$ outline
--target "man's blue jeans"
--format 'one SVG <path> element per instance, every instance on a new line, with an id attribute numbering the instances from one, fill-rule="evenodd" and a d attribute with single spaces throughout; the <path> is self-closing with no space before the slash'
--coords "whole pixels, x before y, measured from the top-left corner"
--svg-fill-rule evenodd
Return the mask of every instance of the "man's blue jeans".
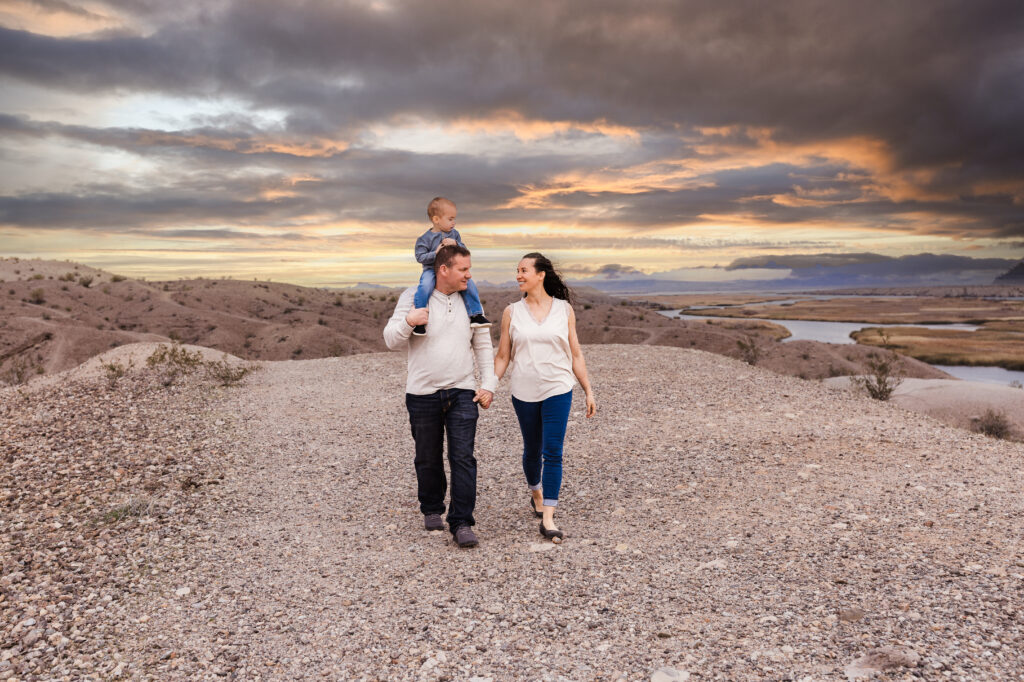
<path id="1" fill-rule="evenodd" d="M 417 290 L 414 296 L 414 308 L 425 308 L 436 285 L 436 273 L 431 267 L 423 270 Z M 483 309 L 478 290 L 473 280 L 471 278 L 467 284 L 467 289 L 461 293 L 469 316 L 482 315 Z"/>
<path id="2" fill-rule="evenodd" d="M 447 486 L 444 468 L 443 449 L 444 436 L 447 431 L 449 465 L 451 474 L 451 502 L 448 510 L 447 521 L 452 532 L 460 525 L 476 525 L 472 514 L 475 508 L 477 463 L 473 453 L 478 413 L 477 403 L 473 402 L 475 391 L 466 389 L 444 389 L 428 395 L 405 394 L 415 448 L 415 467 L 417 478 L 420 509 L 423 514 L 442 514 L 446 511 L 444 502 Z"/>
<path id="3" fill-rule="evenodd" d="M 562 458 L 563 446 L 572 399 L 572 390 L 566 393 L 550 397 L 540 402 L 528 402 L 519 400 L 513 396 L 512 401 L 519 422 L 523 440 L 523 469 L 530 489 L 537 490 L 542 484 L 544 504 L 548 506 L 557 506 L 562 477 Z"/>

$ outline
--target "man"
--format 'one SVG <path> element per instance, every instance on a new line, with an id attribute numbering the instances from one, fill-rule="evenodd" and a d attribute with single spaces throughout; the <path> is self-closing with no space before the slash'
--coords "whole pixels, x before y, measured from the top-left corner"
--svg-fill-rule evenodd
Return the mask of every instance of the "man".
<path id="1" fill-rule="evenodd" d="M 493 350 L 488 328 L 471 328 L 461 293 L 471 278 L 470 252 L 463 246 L 452 245 L 441 247 L 435 258 L 436 282 L 426 308 L 413 308 L 414 286 L 403 292 L 383 333 L 386 345 L 393 350 L 408 348 L 406 400 L 415 447 L 415 463 L 421 512 L 426 530 L 443 530 L 444 500 L 447 486 L 442 452 L 445 432 L 448 438 L 448 456 L 451 475 L 451 498 L 446 520 L 456 543 L 462 548 L 475 546 L 479 543 L 472 530 L 476 493 L 476 464 L 474 446 L 478 413 L 477 405 L 486 409 L 490 406 L 497 383 L 493 370 Z M 416 325 L 426 325 L 426 335 L 415 337 L 412 333 Z M 481 388 L 475 389 L 474 360 L 481 377 Z"/>

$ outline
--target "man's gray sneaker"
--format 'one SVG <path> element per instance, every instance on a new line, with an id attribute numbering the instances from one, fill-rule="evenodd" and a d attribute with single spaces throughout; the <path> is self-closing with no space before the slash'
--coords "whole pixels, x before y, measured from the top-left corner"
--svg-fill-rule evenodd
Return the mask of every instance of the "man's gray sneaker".
<path id="1" fill-rule="evenodd" d="M 441 515 L 437 514 L 426 514 L 424 517 L 424 528 L 428 531 L 437 531 L 444 530 L 444 524 Z"/>
<path id="2" fill-rule="evenodd" d="M 466 548 L 478 546 L 478 539 L 469 526 L 463 525 L 456 528 L 455 532 L 453 533 L 454 539 L 460 548 Z"/>

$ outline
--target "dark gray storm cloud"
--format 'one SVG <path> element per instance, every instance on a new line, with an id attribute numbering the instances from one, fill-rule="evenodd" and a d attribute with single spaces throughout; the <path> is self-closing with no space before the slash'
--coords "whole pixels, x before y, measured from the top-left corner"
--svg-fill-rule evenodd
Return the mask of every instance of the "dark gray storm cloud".
<path id="1" fill-rule="evenodd" d="M 895 283 L 953 282 L 958 280 L 987 283 L 1011 267 L 1017 261 L 1003 258 L 973 258 L 959 255 L 926 253 L 895 257 L 871 253 L 844 254 L 820 253 L 796 255 L 761 256 L 738 259 L 727 266 L 726 270 L 740 270 L 750 268 L 773 269 L 789 269 L 791 280 L 812 280 L 821 285 L 855 285 L 865 283 Z"/>
<path id="2" fill-rule="evenodd" d="M 387 221 L 421 214 L 420 197 L 441 192 L 470 198 L 479 218 L 624 223 L 641 228 L 688 224 L 707 214 L 744 214 L 769 223 L 825 223 L 838 218 L 887 229 L 905 229 L 911 215 L 934 213 L 958 218 L 927 228 L 935 234 L 1011 238 L 1024 236 L 1024 6 L 1015 0 L 909 0 L 905 2 L 802 0 L 777 2 L 549 0 L 514 3 L 454 0 L 361 2 L 252 0 L 168 3 L 151 0 L 108 0 L 104 5 L 138 20 L 137 28 L 60 38 L 0 27 L 0 76 L 60 91 L 92 94 L 143 93 L 236 98 L 252 109 L 285 112 L 276 135 L 353 137 L 371 125 L 411 115 L 442 121 L 514 112 L 530 120 L 604 122 L 637 128 L 646 138 L 632 159 L 576 154 L 568 137 L 563 150 L 492 161 L 471 156 L 375 152 L 356 149 L 310 158 L 258 148 L 263 129 L 241 117 L 181 131 L 98 129 L 7 116 L 0 119 L 0 131 L 11 136 L 57 136 L 146 155 L 178 156 L 178 174 L 251 166 L 317 173 L 323 181 L 300 189 L 301 201 L 261 202 L 258 181 L 248 179 L 237 196 L 215 196 L 209 192 L 182 204 L 174 180 L 144 196 L 127 188 L 115 202 L 105 195 L 31 193 L 0 198 L 0 219 L 13 224 L 41 225 L 91 216 L 115 224 L 145 223 L 164 208 L 183 218 L 248 219 L 267 208 L 267 219 L 287 222 L 310 208 L 336 210 L 338 216 Z M 917 196 L 886 200 L 870 195 L 875 179 L 825 159 L 814 168 L 767 162 L 758 167 L 711 173 L 706 185 L 689 189 L 559 192 L 554 207 L 500 210 L 526 186 L 541 187 L 558 173 L 598 166 L 608 169 L 695 152 L 679 139 L 702 127 L 736 126 L 714 138 L 717 144 L 755 146 L 745 127 L 771 129 L 777 141 L 792 144 L 857 137 L 881 140 L 892 155 L 893 172 L 921 171 Z M 829 204 L 783 205 L 771 199 L 796 187 L 831 192 Z M 38 0 L 44 8 L 89 11 L 70 1 Z"/>

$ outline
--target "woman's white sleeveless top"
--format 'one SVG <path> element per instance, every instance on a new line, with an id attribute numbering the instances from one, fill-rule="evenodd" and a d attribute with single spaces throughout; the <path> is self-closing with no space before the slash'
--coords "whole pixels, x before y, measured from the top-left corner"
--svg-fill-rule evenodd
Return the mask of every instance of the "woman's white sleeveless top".
<path id="1" fill-rule="evenodd" d="M 575 384 L 575 377 L 573 373 L 568 331 L 570 305 L 563 299 L 554 298 L 547 316 L 541 323 L 534 319 L 523 298 L 511 305 L 510 333 L 512 348 L 512 358 L 510 384 L 511 394 L 518 399 L 527 402 L 538 402 L 550 397 L 563 394 L 571 390 Z"/>

